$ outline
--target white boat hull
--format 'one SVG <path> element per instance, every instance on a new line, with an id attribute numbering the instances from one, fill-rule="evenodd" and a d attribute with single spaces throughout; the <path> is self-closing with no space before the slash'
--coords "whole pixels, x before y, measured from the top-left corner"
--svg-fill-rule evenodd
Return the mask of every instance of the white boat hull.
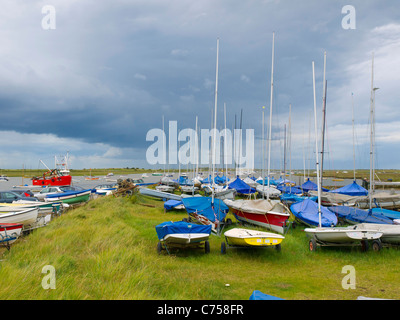
<path id="1" fill-rule="evenodd" d="M 209 234 L 207 233 L 180 233 L 182 234 L 177 233 L 175 234 L 170 234 L 166 235 L 163 239 L 159 240 L 167 244 L 188 244 L 201 242 L 209 239 Z"/>
<path id="2" fill-rule="evenodd" d="M 400 225 L 396 225 L 376 224 L 371 224 L 367 223 L 369 224 L 359 224 L 355 226 L 362 228 L 363 227 L 367 227 L 372 228 L 378 231 L 383 233 L 380 239 L 383 243 L 396 244 L 400 244 Z"/>
<path id="3" fill-rule="evenodd" d="M 339 244 L 357 242 L 355 241 L 372 240 L 379 239 L 384 233 L 378 231 L 373 228 L 356 228 L 353 226 L 349 227 L 344 227 L 318 228 L 308 228 L 304 229 L 307 235 L 314 238 L 318 241 L 324 243 L 337 243 Z"/>
<path id="4" fill-rule="evenodd" d="M 24 225 L 24 229 L 34 225 L 37 219 L 39 210 L 37 208 L 33 208 L 27 210 L 11 212 L 6 212 L 0 213 L 0 223 L 21 223 Z"/>

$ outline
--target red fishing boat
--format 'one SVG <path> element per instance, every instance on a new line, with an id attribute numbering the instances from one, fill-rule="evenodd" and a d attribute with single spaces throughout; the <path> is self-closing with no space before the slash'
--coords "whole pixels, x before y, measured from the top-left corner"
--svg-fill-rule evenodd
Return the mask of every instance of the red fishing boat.
<path id="1" fill-rule="evenodd" d="M 33 177 L 32 180 L 32 184 L 34 185 L 47 186 L 47 185 L 54 186 L 64 186 L 71 185 L 72 180 L 72 176 L 70 175 L 63 175 L 58 169 L 54 169 L 48 171 L 44 173 L 42 177 Z"/>

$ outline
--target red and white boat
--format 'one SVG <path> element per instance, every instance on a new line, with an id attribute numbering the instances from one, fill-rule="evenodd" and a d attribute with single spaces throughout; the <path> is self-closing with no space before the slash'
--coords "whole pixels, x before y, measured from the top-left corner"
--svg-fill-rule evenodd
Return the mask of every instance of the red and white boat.
<path id="1" fill-rule="evenodd" d="M 7 246 L 8 246 L 14 242 L 20 237 L 23 225 L 22 223 L 0 223 L 0 245 Z"/>
<path id="2" fill-rule="evenodd" d="M 71 185 L 72 180 L 72 176 L 70 175 L 63 175 L 58 169 L 54 169 L 48 171 L 44 173 L 42 177 L 33 177 L 32 180 L 32 184 L 36 186 L 48 186 L 46 185 L 55 186 L 66 186 Z"/>
<path id="3" fill-rule="evenodd" d="M 290 210 L 278 200 L 256 199 L 258 200 L 224 200 L 224 202 L 231 210 L 237 220 L 247 223 L 263 227 L 281 234 L 284 234 L 286 223 L 290 216 Z"/>

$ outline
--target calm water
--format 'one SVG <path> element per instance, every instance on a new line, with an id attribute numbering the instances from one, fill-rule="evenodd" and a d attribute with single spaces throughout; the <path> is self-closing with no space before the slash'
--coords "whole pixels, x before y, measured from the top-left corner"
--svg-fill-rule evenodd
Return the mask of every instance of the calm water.
<path id="1" fill-rule="evenodd" d="M 101 184 L 105 184 L 118 181 L 116 179 L 124 179 L 128 178 L 135 179 L 140 179 L 142 176 L 142 174 L 131 174 L 127 175 L 115 175 L 109 179 L 114 181 L 107 181 L 104 176 L 99 176 L 99 180 L 85 180 L 84 176 L 72 176 L 72 185 L 80 186 L 86 189 L 92 188 L 96 186 Z M 28 190 L 32 183 L 29 178 L 13 177 L 9 177 L 9 181 L 0 181 L 0 191 L 12 190 L 14 186 L 23 186 L 27 185 L 26 187 Z M 324 178 L 323 182 L 323 186 L 330 186 L 339 188 L 345 185 L 352 183 L 352 179 L 345 179 L 341 181 L 335 181 L 330 178 Z M 159 176 L 152 176 L 151 173 L 147 173 L 148 177 L 143 179 L 145 183 L 156 183 L 160 181 L 161 177 Z M 303 176 L 294 176 L 294 174 L 291 178 L 298 186 L 305 182 Z M 172 178 L 176 179 L 178 177 L 178 173 L 174 173 Z M 362 180 L 357 180 L 358 185 L 362 185 Z M 311 178 L 310 181 L 316 182 L 316 178 Z M 257 179 L 260 176 L 256 174 L 254 175 Z M 188 177 L 192 177 L 191 172 Z M 276 174 L 274 178 L 279 178 Z M 202 175 L 206 177 L 207 173 Z"/>

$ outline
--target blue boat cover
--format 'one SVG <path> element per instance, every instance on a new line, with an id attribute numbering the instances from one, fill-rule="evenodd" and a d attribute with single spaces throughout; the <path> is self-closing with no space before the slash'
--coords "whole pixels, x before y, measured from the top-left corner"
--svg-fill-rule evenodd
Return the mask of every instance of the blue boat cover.
<path id="1" fill-rule="evenodd" d="M 400 219 L 400 212 L 397 211 L 380 208 L 372 208 L 372 213 L 375 214 L 381 214 L 391 219 Z"/>
<path id="2" fill-rule="evenodd" d="M 196 213 L 202 215 L 212 222 L 215 222 L 215 220 L 222 221 L 226 216 L 229 210 L 229 208 L 222 200 L 218 199 L 214 199 L 214 204 L 212 205 L 212 197 L 186 197 L 181 199 L 186 210 L 189 214 L 192 213 Z"/>
<path id="3" fill-rule="evenodd" d="M 185 233 L 183 234 L 192 233 L 202 233 L 211 234 L 211 225 L 200 225 L 182 221 L 175 222 L 169 221 L 171 222 L 165 222 L 160 224 L 155 227 L 156 229 L 157 235 L 159 240 L 163 239 L 166 235 L 171 234 L 178 234 Z"/>
<path id="4" fill-rule="evenodd" d="M 371 210 L 365 210 L 353 207 L 343 206 L 334 206 L 329 208 L 329 210 L 334 213 L 340 218 L 346 219 L 355 223 L 366 223 L 387 224 L 395 224 L 392 220 L 379 213 L 375 213 Z"/>
<path id="5" fill-rule="evenodd" d="M 317 184 L 313 182 L 308 178 L 306 182 L 301 185 L 301 187 L 305 192 L 314 191 L 318 191 L 318 186 Z M 326 192 L 330 190 L 329 189 L 323 188 L 321 188 L 321 190 Z"/>
<path id="6" fill-rule="evenodd" d="M 299 202 L 308 199 L 313 201 L 317 201 L 318 197 L 316 196 L 310 196 L 312 197 L 306 196 L 299 196 L 295 194 L 285 193 L 280 195 L 280 198 L 282 202 L 290 202 L 294 203 L 295 202 Z"/>
<path id="7" fill-rule="evenodd" d="M 250 300 L 284 300 L 284 299 L 269 295 L 266 294 L 258 290 L 254 290 L 249 299 Z"/>
<path id="8" fill-rule="evenodd" d="M 265 178 L 264 181 L 262 180 L 264 179 L 260 179 L 256 180 L 256 182 L 262 185 L 263 185 L 263 182 L 264 182 L 264 185 L 268 185 L 268 178 Z M 278 184 L 275 179 L 271 178 L 270 181 L 270 185 L 276 185 Z"/>
<path id="9" fill-rule="evenodd" d="M 318 206 L 317 202 L 313 201 L 309 199 L 307 199 L 300 202 L 295 203 L 290 206 L 291 211 L 294 216 L 308 225 L 319 226 L 319 217 Z M 329 227 L 336 225 L 338 221 L 336 215 L 325 207 L 321 205 L 321 227 Z"/>
<path id="10" fill-rule="evenodd" d="M 214 179 L 214 182 L 218 184 L 222 184 L 230 180 L 225 176 L 224 175 L 221 177 L 217 175 Z"/>
<path id="11" fill-rule="evenodd" d="M 351 196 L 364 196 L 368 195 L 368 191 L 364 188 L 360 186 L 354 181 L 350 184 L 340 188 L 334 190 L 330 190 L 329 192 L 343 194 Z"/>
<path id="12" fill-rule="evenodd" d="M 171 210 L 175 207 L 184 203 L 181 201 L 170 199 L 172 200 L 169 200 L 165 202 L 164 203 L 164 208 L 167 210 Z"/>
<path id="13" fill-rule="evenodd" d="M 206 178 L 201 181 L 203 184 L 207 184 L 212 183 L 212 181 L 211 174 L 210 176 Z"/>
<path id="14" fill-rule="evenodd" d="M 293 186 L 286 186 L 282 184 L 281 185 L 277 185 L 279 186 L 275 187 L 283 193 L 300 194 L 304 193 L 303 192 L 302 190 L 297 187 Z"/>
<path id="15" fill-rule="evenodd" d="M 247 184 L 242 180 L 238 177 L 235 180 L 228 185 L 229 189 L 235 189 L 238 193 L 245 194 L 255 193 L 256 191 L 257 190 L 253 188 Z"/>

